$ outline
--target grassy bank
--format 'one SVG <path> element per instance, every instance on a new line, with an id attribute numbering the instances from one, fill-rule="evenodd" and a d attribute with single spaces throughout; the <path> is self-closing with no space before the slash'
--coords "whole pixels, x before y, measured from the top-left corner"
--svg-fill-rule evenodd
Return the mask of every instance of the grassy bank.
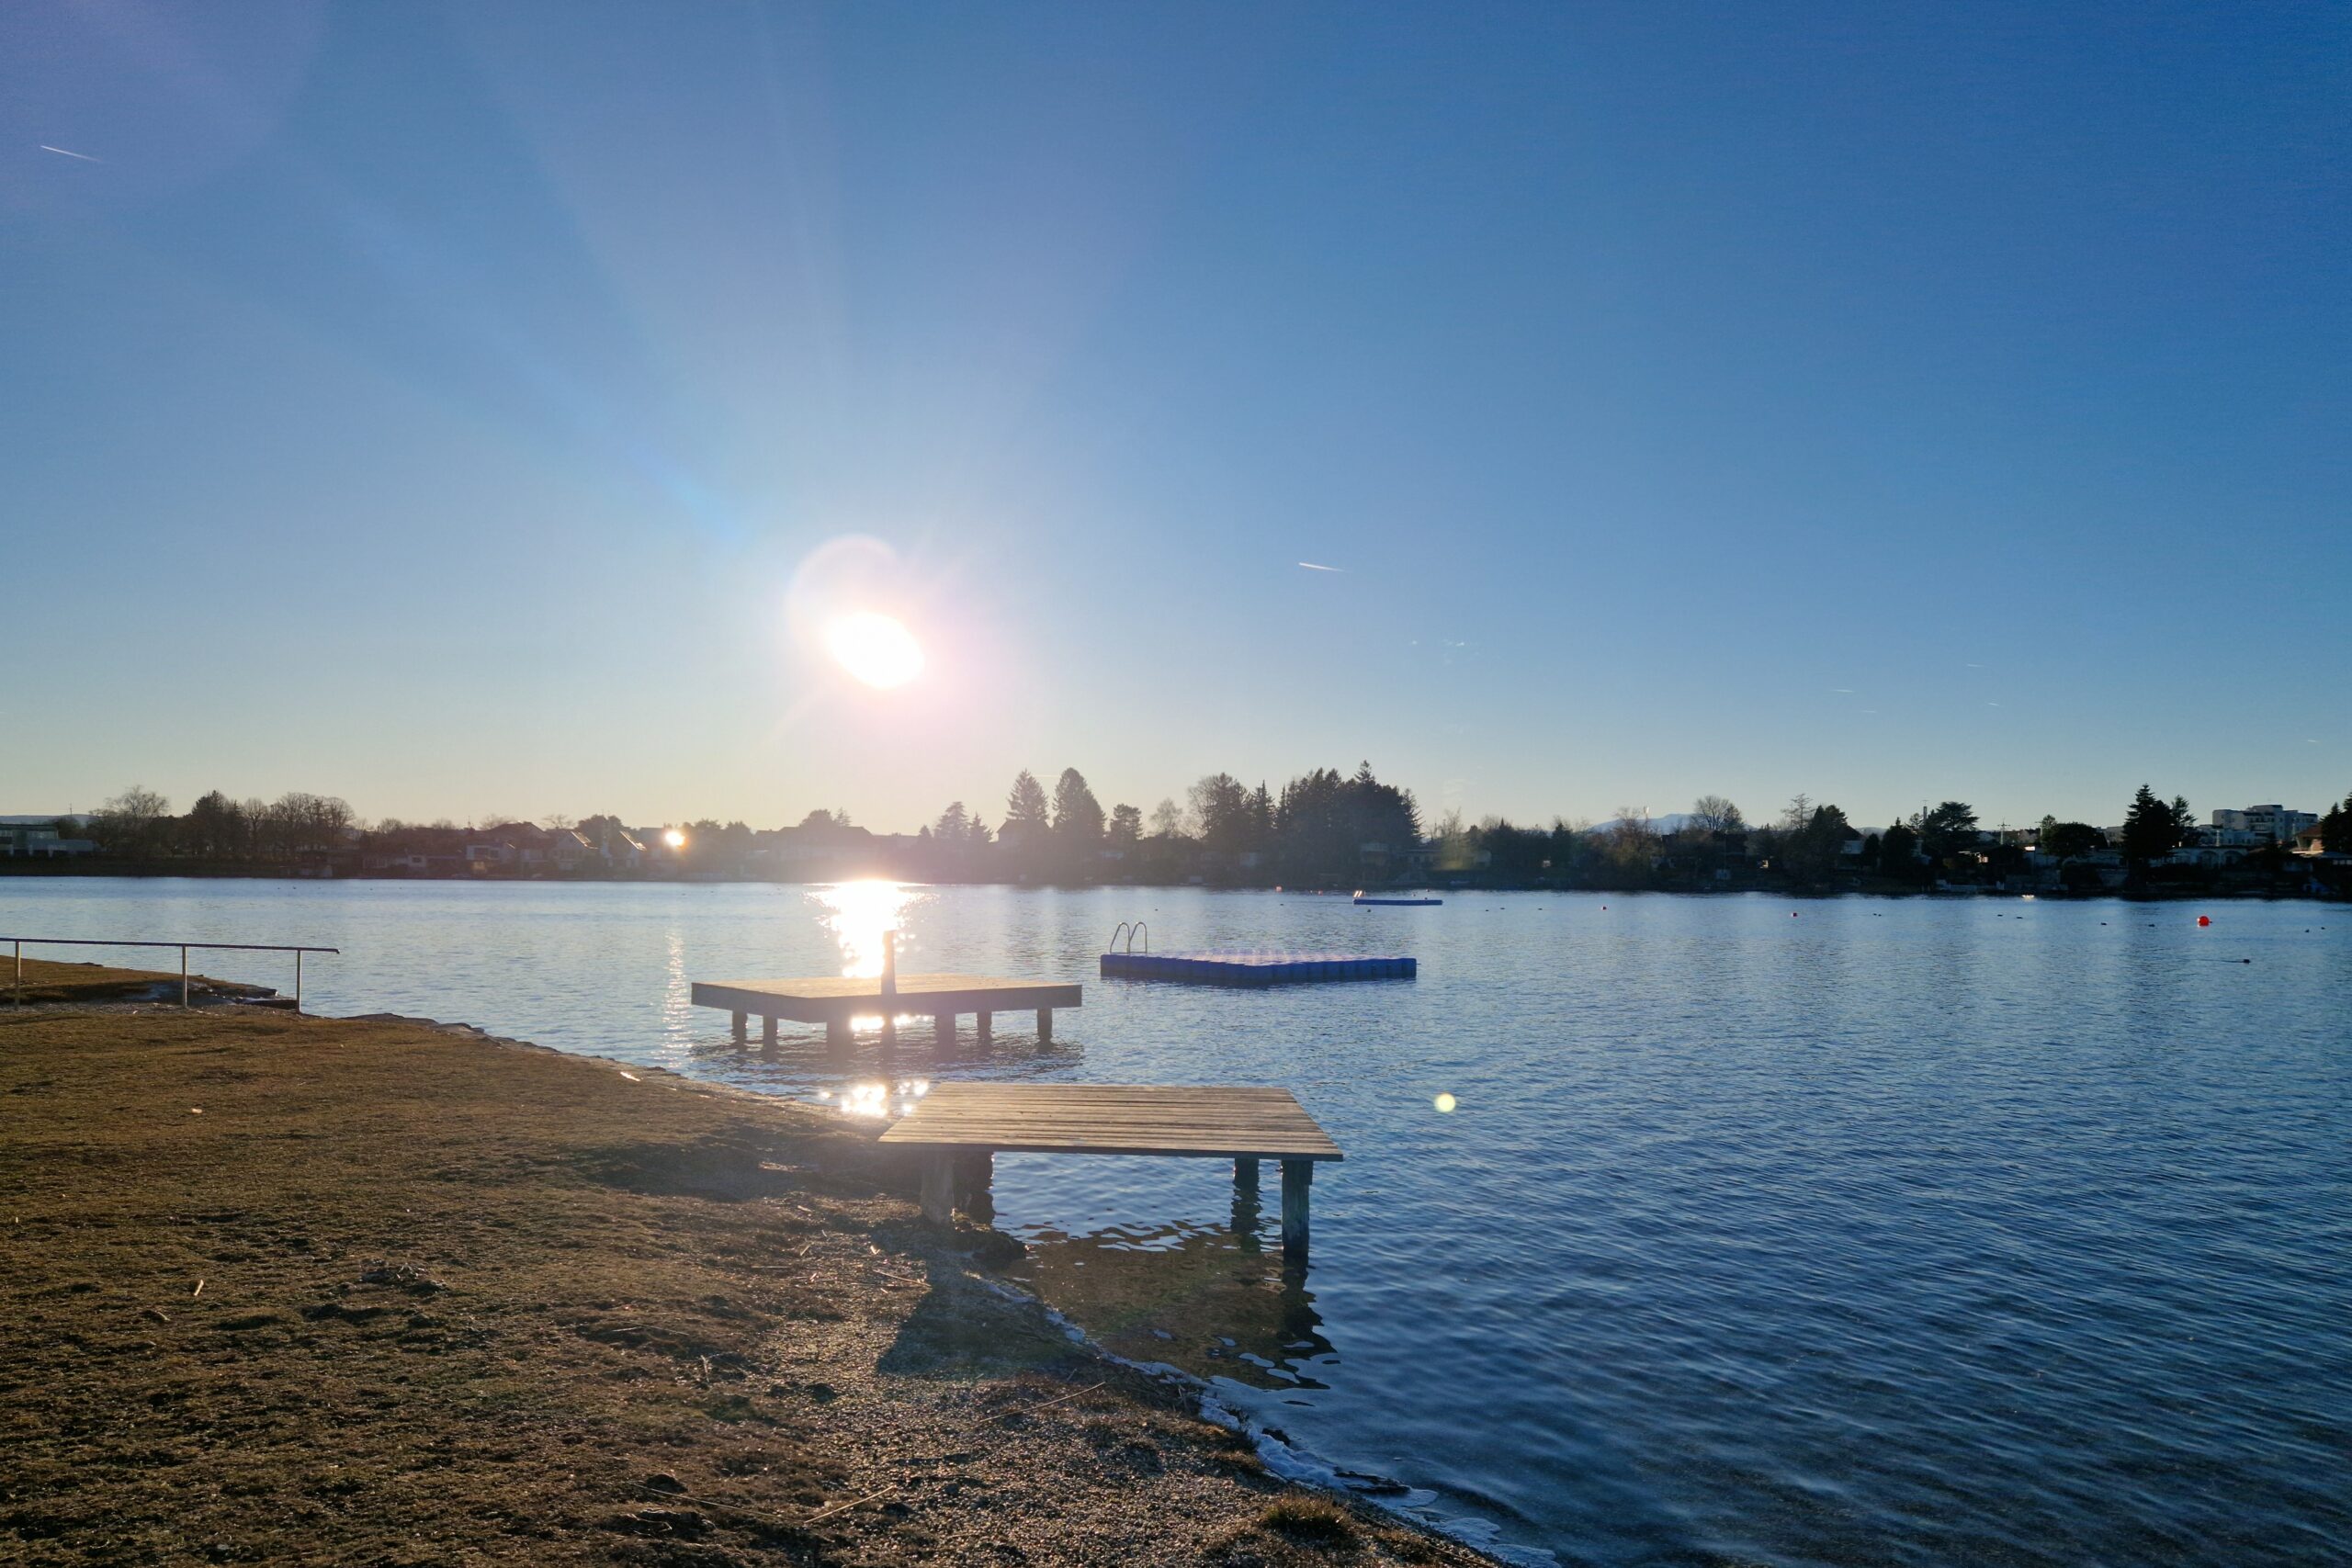
<path id="1" fill-rule="evenodd" d="M 153 997 L 178 1000 L 179 973 L 118 968 L 93 963 L 57 962 L 27 957 L 22 960 L 21 987 L 13 955 L 0 952 L 0 1004 L 108 1001 Z M 188 980 L 192 999 L 268 996 L 269 989 L 192 974 Z"/>
<path id="2" fill-rule="evenodd" d="M 1278 1485 L 1240 1440 L 1194 1418 L 1179 1394 L 1091 1357 L 989 1283 L 971 1233 L 945 1238 L 920 1227 L 899 1172 L 863 1132 L 838 1120 L 682 1080 L 409 1023 L 317 1020 L 247 1010 L 78 1006 L 0 1013 L 0 1557 L 25 1561 L 722 1563 L 1476 1562 L 1473 1553 Z"/>

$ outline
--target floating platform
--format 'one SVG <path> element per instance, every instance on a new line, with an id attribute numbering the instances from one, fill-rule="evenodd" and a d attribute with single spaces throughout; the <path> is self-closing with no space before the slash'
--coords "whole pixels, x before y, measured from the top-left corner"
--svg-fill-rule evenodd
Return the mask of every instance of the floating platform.
<path id="1" fill-rule="evenodd" d="M 1103 977 L 1250 987 L 1353 980 L 1412 978 L 1417 975 L 1417 959 L 1406 956 L 1320 953 L 1258 952 L 1207 952 L 1153 953 L 1112 951 L 1101 954 L 1100 974 Z"/>
<path id="2" fill-rule="evenodd" d="M 1443 899 L 1432 897 L 1414 898 L 1368 897 L 1360 895 L 1353 897 L 1352 902 L 1358 906 L 1419 907 L 1442 905 Z"/>
<path id="3" fill-rule="evenodd" d="M 1303 1264 L 1308 1242 L 1308 1201 L 1314 1164 L 1344 1158 L 1338 1146 L 1287 1090 L 1276 1088 L 948 1082 L 934 1085 L 914 1110 L 882 1134 L 880 1143 L 922 1150 L 922 1201 L 927 1220 L 948 1224 L 956 1207 L 979 1216 L 993 1211 L 989 1192 L 995 1152 L 1017 1152 L 1231 1158 L 1238 1192 L 1255 1196 L 1261 1158 L 1279 1159 L 1283 1177 L 1282 1235 L 1286 1256 Z"/>

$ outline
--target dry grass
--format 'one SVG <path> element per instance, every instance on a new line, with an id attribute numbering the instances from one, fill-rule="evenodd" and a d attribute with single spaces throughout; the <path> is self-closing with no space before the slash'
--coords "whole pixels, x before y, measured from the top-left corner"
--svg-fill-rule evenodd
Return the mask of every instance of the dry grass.
<path id="1" fill-rule="evenodd" d="M 1029 1307 L 984 1288 L 959 1246 L 918 1226 L 900 1171 L 856 1128 L 771 1101 L 414 1024 L 313 1020 L 247 1009 L 0 1008 L 0 1559 L 28 1562 L 1196 1562 L 1254 1537 L 1284 1556 L 1318 1544 L 1261 1525 L 1272 1483 L 1233 1464 L 1237 1444 L 1159 1387 L 1085 1356 Z M 1478 1561 L 1455 1545 L 1378 1529 L 1341 1544 L 1351 1561 Z"/>
<path id="2" fill-rule="evenodd" d="M 1277 1499 L 1260 1513 L 1260 1525 L 1297 1540 L 1329 1545 L 1352 1542 L 1360 1533 L 1353 1517 L 1326 1498 L 1305 1493 L 1293 1493 Z"/>
<path id="3" fill-rule="evenodd" d="M 20 993 L 12 953 L 0 953 L 0 1006 L 21 999 L 26 1004 L 104 1001 L 153 996 L 176 1000 L 180 976 L 175 968 L 169 973 L 111 967 L 93 963 L 61 962 L 27 957 L 22 961 L 23 981 Z M 191 997 L 204 998 L 260 993 L 264 989 L 191 975 Z"/>

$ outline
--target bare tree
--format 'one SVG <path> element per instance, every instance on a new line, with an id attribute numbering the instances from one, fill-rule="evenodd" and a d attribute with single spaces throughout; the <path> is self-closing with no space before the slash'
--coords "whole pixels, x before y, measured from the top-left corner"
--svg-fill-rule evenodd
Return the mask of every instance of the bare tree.
<path id="1" fill-rule="evenodd" d="M 1744 826 L 1744 819 L 1738 807 L 1727 797 L 1712 794 L 1702 795 L 1695 801 L 1690 814 L 1691 825 L 1709 831 L 1736 831 Z"/>
<path id="2" fill-rule="evenodd" d="M 169 811 L 169 801 L 160 793 L 134 784 L 104 804 L 94 820 L 101 840 L 111 852 L 141 857 L 152 853 L 156 847 L 160 823 Z"/>
<path id="3" fill-rule="evenodd" d="M 1784 810 L 1781 825 L 1783 831 L 1792 833 L 1800 832 L 1809 825 L 1814 817 L 1814 804 L 1807 794 L 1801 793 L 1793 796 Z"/>

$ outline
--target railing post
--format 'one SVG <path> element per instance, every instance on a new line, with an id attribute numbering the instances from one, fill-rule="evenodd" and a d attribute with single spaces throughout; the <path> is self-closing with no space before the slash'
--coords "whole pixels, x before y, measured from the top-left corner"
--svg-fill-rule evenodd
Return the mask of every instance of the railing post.
<path id="1" fill-rule="evenodd" d="M 296 950 L 294 1000 L 294 1010 L 299 1014 L 301 1010 L 301 986 L 302 978 L 303 951 L 299 946 Z"/>
<path id="2" fill-rule="evenodd" d="M 187 944 L 180 944 L 181 974 L 180 998 L 182 1007 L 186 1009 L 189 1005 Z"/>
<path id="3" fill-rule="evenodd" d="M 14 1002 L 18 1007 L 23 1006 L 22 939 L 17 939 L 15 943 Z"/>

